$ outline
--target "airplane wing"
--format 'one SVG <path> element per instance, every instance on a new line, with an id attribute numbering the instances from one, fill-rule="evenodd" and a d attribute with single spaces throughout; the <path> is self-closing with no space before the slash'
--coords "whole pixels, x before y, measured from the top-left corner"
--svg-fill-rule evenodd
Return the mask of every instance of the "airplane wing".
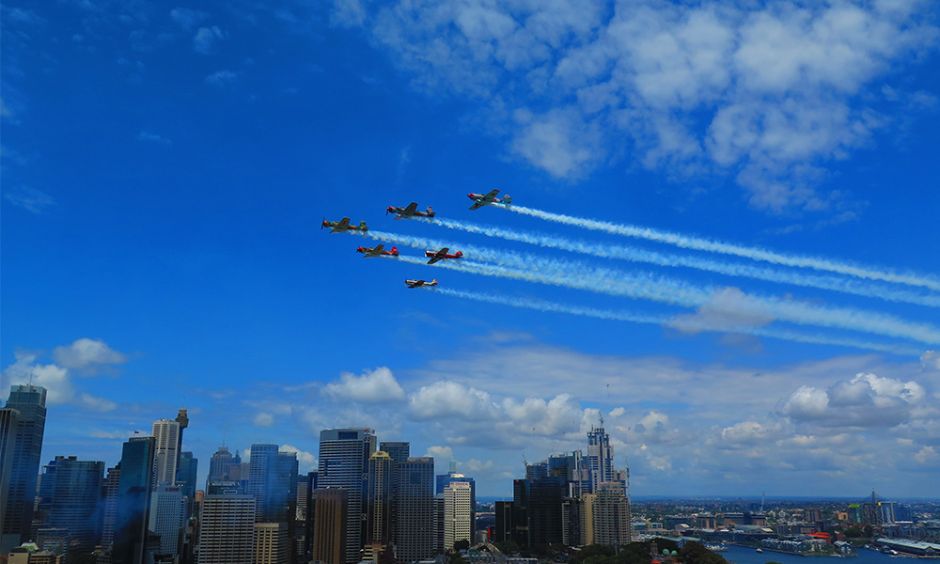
<path id="1" fill-rule="evenodd" d="M 346 230 L 349 228 L 350 219 L 347 217 L 343 217 L 340 222 L 336 223 L 333 227 L 333 232 L 341 231 Z"/>
<path id="2" fill-rule="evenodd" d="M 493 201 L 496 197 L 500 191 L 499 189 L 493 189 L 485 195 L 484 194 L 484 199 L 487 201 Z"/>
<path id="3" fill-rule="evenodd" d="M 368 258 L 381 256 L 384 247 L 382 244 L 379 244 L 366 252 L 365 256 Z"/>
<path id="4" fill-rule="evenodd" d="M 412 202 L 403 210 L 401 215 L 406 216 L 410 216 L 414 215 L 417 209 L 417 202 Z"/>
<path id="5" fill-rule="evenodd" d="M 433 264 L 441 260 L 446 256 L 449 251 L 449 249 L 445 247 L 436 252 L 430 259 L 427 264 Z"/>
<path id="6" fill-rule="evenodd" d="M 475 210 L 486 205 L 486 203 L 483 199 L 479 199 L 474 202 L 469 209 L 470 210 Z"/>

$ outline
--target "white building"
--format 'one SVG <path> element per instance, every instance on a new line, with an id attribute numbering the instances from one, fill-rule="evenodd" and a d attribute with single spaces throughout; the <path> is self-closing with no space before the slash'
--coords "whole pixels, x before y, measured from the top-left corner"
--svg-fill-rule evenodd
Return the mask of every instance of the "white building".
<path id="1" fill-rule="evenodd" d="M 160 419 L 153 423 L 153 435 L 155 439 L 155 446 L 154 465 L 157 484 L 175 484 L 177 466 L 179 457 L 179 449 L 181 428 L 179 421 L 168 419 Z"/>
<path id="2" fill-rule="evenodd" d="M 288 564 L 288 547 L 289 543 L 287 523 L 255 523 L 254 528 L 254 564 Z"/>
<path id="3" fill-rule="evenodd" d="M 159 486 L 151 495 L 151 502 L 148 525 L 148 529 L 160 535 L 160 555 L 174 555 L 174 561 L 178 561 L 179 555 L 180 536 L 185 523 L 185 505 L 186 501 L 181 488 L 174 486 Z"/>
<path id="4" fill-rule="evenodd" d="M 464 540 L 470 543 L 472 531 L 472 498 L 471 485 L 466 482 L 453 482 L 445 487 L 443 495 L 444 499 L 444 550 L 452 550 L 456 542 Z"/>

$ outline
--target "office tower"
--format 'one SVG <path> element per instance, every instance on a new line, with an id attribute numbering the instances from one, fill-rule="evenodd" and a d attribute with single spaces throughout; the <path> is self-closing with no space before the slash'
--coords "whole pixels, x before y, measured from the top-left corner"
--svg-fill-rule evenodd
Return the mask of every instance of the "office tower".
<path id="1" fill-rule="evenodd" d="M 552 455 L 548 458 L 547 465 L 547 473 L 550 476 L 561 477 L 568 481 L 568 497 L 579 498 L 581 494 L 588 491 L 590 479 L 590 472 L 585 463 L 581 451 L 574 451 L 570 453 Z"/>
<path id="2" fill-rule="evenodd" d="M 203 498 L 200 523 L 198 564 L 252 564 L 253 557 L 256 499 L 249 495 L 224 495 L 220 496 L 208 495 Z"/>
<path id="3" fill-rule="evenodd" d="M 389 529 L 389 538 L 393 543 L 396 536 L 396 527 L 399 520 L 397 516 L 397 505 L 399 474 L 399 466 L 407 461 L 410 456 L 410 443 L 398 441 L 384 441 L 380 443 L 379 450 L 388 453 L 391 459 L 391 491 L 390 495 L 391 503 L 391 521 Z"/>
<path id="4" fill-rule="evenodd" d="M 436 545 L 434 510 L 434 460 L 430 457 L 413 457 L 398 465 L 398 487 L 395 512 L 397 520 L 395 531 L 396 556 L 398 560 L 407 562 L 429 558 L 434 556 Z"/>
<path id="5" fill-rule="evenodd" d="M 544 461 L 531 464 L 526 464 L 526 474 L 525 479 L 530 480 L 535 480 L 548 477 L 548 463 Z"/>
<path id="6" fill-rule="evenodd" d="M 343 564 L 348 561 L 348 554 L 347 543 L 350 536 L 347 530 L 350 523 L 348 517 L 350 490 L 339 488 L 317 488 L 314 493 L 314 528 L 312 548 L 312 559 L 316 562 L 326 564 Z M 358 528 L 359 522 L 353 524 Z M 358 556 L 358 547 L 355 552 Z"/>
<path id="7" fill-rule="evenodd" d="M 118 503 L 111 560 L 113 564 L 138 564 L 143 560 L 147 539 L 147 528 L 153 482 L 154 466 L 155 438 L 148 436 L 133 436 L 123 444 L 119 482 Z"/>
<path id="8" fill-rule="evenodd" d="M 74 456 L 58 456 L 44 467 L 40 485 L 38 509 L 39 523 L 39 531 L 46 529 L 60 529 L 68 532 L 68 545 L 67 550 L 70 557 L 81 557 L 91 554 L 99 540 L 99 532 L 98 510 L 101 497 L 104 468 L 104 462 L 79 460 Z"/>
<path id="9" fill-rule="evenodd" d="M 619 470 L 614 467 L 614 453 L 610 443 L 609 436 L 602 425 L 598 427 L 592 427 L 588 434 L 588 453 L 583 459 L 590 476 L 588 491 L 594 491 L 602 483 L 620 483 L 624 489 L 625 496 L 627 492 L 629 474 L 627 469 Z"/>
<path id="10" fill-rule="evenodd" d="M 288 535 L 288 528 L 286 523 L 254 523 L 254 564 L 287 564 L 289 540 Z"/>
<path id="11" fill-rule="evenodd" d="M 443 496 L 444 500 L 444 550 L 453 550 L 456 542 L 465 541 L 469 544 L 472 539 L 472 533 L 471 488 L 468 482 L 452 482 L 444 488 Z"/>
<path id="12" fill-rule="evenodd" d="M 175 483 L 179 454 L 179 447 L 182 430 L 178 421 L 167 419 L 161 419 L 153 422 L 153 436 L 155 440 L 155 479 L 157 484 L 167 484 L 171 485 Z"/>
<path id="13" fill-rule="evenodd" d="M 257 502 L 256 515 L 257 522 L 281 522 L 293 524 L 296 512 L 296 496 L 297 464 L 296 453 L 279 452 L 277 444 L 253 444 L 251 448 L 247 494 L 254 496 Z"/>
<path id="14" fill-rule="evenodd" d="M 191 507 L 193 498 L 195 494 L 197 482 L 198 460 L 194 457 L 192 452 L 186 451 L 180 453 L 179 462 L 176 475 L 176 484 L 180 486 L 183 494 L 187 499 L 187 516 L 191 515 L 192 511 Z"/>
<path id="15" fill-rule="evenodd" d="M 366 481 L 367 527 L 366 544 L 379 545 L 384 548 L 390 542 L 391 510 L 391 489 L 393 462 L 389 454 L 383 451 L 377 451 L 370 456 Z"/>
<path id="16" fill-rule="evenodd" d="M 494 542 L 506 542 L 512 540 L 513 520 L 513 503 L 510 501 L 497 501 L 495 504 L 495 519 Z"/>
<path id="17" fill-rule="evenodd" d="M 621 546 L 631 542 L 631 531 L 630 526 L 631 514 L 628 501 L 621 482 L 600 483 L 596 490 L 592 511 L 593 517 L 593 544 L 613 546 Z"/>
<path id="18" fill-rule="evenodd" d="M 307 486 L 306 484 L 307 498 L 306 504 L 307 512 L 304 527 L 304 538 L 303 553 L 308 558 L 304 561 L 309 561 L 312 556 L 313 545 L 312 547 L 315 523 L 315 494 L 319 486 L 318 471 L 311 471 L 306 476 Z"/>
<path id="19" fill-rule="evenodd" d="M 19 412 L 12 408 L 2 408 L 0 412 L 0 533 L 2 533 L 9 491 L 12 468 L 12 463 L 17 422 L 19 417 Z"/>
<path id="20" fill-rule="evenodd" d="M 15 428 L 11 469 L 3 522 L 3 529 L 0 536 L 0 551 L 7 551 L 25 541 L 29 535 L 33 517 L 33 510 L 46 414 L 46 389 L 36 384 L 12 385 L 11 390 L 5 407 L 17 410 L 19 414 Z"/>
<path id="21" fill-rule="evenodd" d="M 180 557 L 181 536 L 186 522 L 186 499 L 181 488 L 164 484 L 157 487 L 151 496 L 151 500 L 148 524 L 148 529 L 159 536 L 159 554 L 163 556 Z"/>
<path id="22" fill-rule="evenodd" d="M 589 545 L 596 544 L 596 540 L 594 526 L 594 506 L 596 498 L 596 494 L 592 493 L 586 493 L 581 496 L 580 521 L 581 545 Z"/>
<path id="23" fill-rule="evenodd" d="M 331 429 L 321 431 L 320 436 L 318 477 L 320 488 L 341 488 L 347 490 L 346 497 L 347 506 L 346 519 L 345 557 L 347 562 L 353 563 L 359 561 L 359 551 L 363 544 L 363 498 L 364 480 L 369 458 L 375 450 L 375 435 L 371 429 Z"/>
<path id="24" fill-rule="evenodd" d="M 577 546 L 581 545 L 581 499 L 572 497 L 565 497 L 562 503 L 562 544 L 565 546 Z"/>
<path id="25" fill-rule="evenodd" d="M 475 533 L 476 507 L 476 497 L 475 482 L 474 478 L 466 476 L 453 470 L 445 474 L 436 476 L 436 485 L 435 494 L 442 494 L 447 485 L 456 482 L 464 482 L 470 484 L 471 498 L 471 539 Z"/>
<path id="26" fill-rule="evenodd" d="M 433 505 L 433 512 L 434 518 L 433 522 L 434 532 L 434 547 L 435 553 L 440 554 L 444 553 L 446 549 L 445 540 L 445 504 L 443 494 L 438 494 L 434 496 Z"/>
<path id="27" fill-rule="evenodd" d="M 531 547 L 561 543 L 563 526 L 562 517 L 562 505 L 567 492 L 567 483 L 563 478 L 551 476 L 532 480 L 524 480 L 521 486 L 524 491 L 524 502 L 520 501 L 520 508 L 524 508 L 525 512 L 527 538 L 524 545 Z M 517 500 L 514 495 L 514 507 Z"/>
<path id="28" fill-rule="evenodd" d="M 523 479 L 515 479 L 513 483 L 512 522 L 512 539 L 518 546 L 523 547 L 528 546 L 529 533 L 528 524 L 528 495 L 527 480 Z"/>
<path id="29" fill-rule="evenodd" d="M 102 489 L 103 506 L 102 513 L 102 522 L 101 545 L 105 551 L 109 553 L 113 542 L 118 509 L 120 486 L 120 462 L 115 467 L 109 468 Z"/>
<path id="30" fill-rule="evenodd" d="M 210 458 L 207 482 L 216 481 L 227 481 L 232 479 L 230 473 L 232 467 L 236 462 L 227 447 L 221 446 Z"/>
<path id="31" fill-rule="evenodd" d="M 384 441 L 379 444 L 379 450 L 388 453 L 394 464 L 401 464 L 407 461 L 410 456 L 410 442 Z"/>

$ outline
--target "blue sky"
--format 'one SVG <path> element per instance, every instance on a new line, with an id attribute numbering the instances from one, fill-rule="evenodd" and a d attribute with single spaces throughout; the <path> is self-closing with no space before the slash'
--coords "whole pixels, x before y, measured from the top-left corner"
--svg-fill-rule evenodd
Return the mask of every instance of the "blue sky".
<path id="1" fill-rule="evenodd" d="M 522 462 L 583 445 L 585 430 L 604 413 L 621 463 L 630 463 L 634 495 L 759 493 L 927 495 L 940 464 L 938 256 L 938 18 L 930 3 L 843 2 L 805 7 L 789 2 L 675 4 L 639 1 L 615 5 L 554 2 L 287 3 L 266 9 L 233 2 L 196 5 L 88 0 L 42 4 L 10 2 L 3 7 L 2 146 L 2 385 L 32 377 L 52 390 L 43 458 L 68 453 L 115 463 L 124 436 L 186 406 L 192 414 L 185 441 L 204 465 L 219 443 L 242 449 L 257 441 L 292 445 L 307 468 L 314 463 L 318 430 L 331 426 L 373 426 L 382 440 L 411 440 L 414 452 L 435 454 L 442 471 L 450 460 L 477 478 L 482 494 L 507 495 Z M 469 212 L 466 194 L 501 187 L 520 207 L 725 242 L 884 275 L 907 274 L 921 286 L 789 266 L 582 228 L 495 208 Z M 321 219 L 366 220 L 373 231 L 466 248 L 469 273 L 398 261 L 361 259 L 354 247 L 376 241 L 318 230 Z M 542 237 L 543 246 L 384 216 L 384 207 L 415 200 L 453 221 Z M 489 302 L 404 289 L 403 278 L 439 278 L 442 289 L 482 294 Z M 509 277 L 480 274 L 479 262 L 523 272 Z M 609 258 L 611 253 L 656 255 L 657 264 Z M 652 318 L 653 324 L 608 319 L 626 316 Z M 399 243 L 403 255 L 418 257 L 422 250 Z M 556 248 L 581 242 L 580 253 Z"/>

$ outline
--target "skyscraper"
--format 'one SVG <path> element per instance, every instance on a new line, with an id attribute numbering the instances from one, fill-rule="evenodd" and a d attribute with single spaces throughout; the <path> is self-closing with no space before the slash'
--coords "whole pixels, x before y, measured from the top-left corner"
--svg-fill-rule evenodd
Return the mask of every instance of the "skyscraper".
<path id="1" fill-rule="evenodd" d="M 398 488 L 395 512 L 397 521 L 395 527 L 395 538 L 397 560 L 408 562 L 432 557 L 435 552 L 434 489 L 434 460 L 430 457 L 411 457 L 398 466 Z"/>
<path id="2" fill-rule="evenodd" d="M 179 421 L 168 419 L 159 419 L 153 423 L 153 436 L 155 440 L 155 475 L 156 483 L 174 485 L 179 458 L 179 449 L 182 432 Z"/>
<path id="3" fill-rule="evenodd" d="M 444 488 L 444 550 L 453 550 L 456 542 L 465 541 L 470 544 L 472 532 L 471 521 L 472 516 L 471 505 L 471 488 L 469 483 L 456 481 L 449 484 Z"/>
<path id="4" fill-rule="evenodd" d="M 154 469 L 155 439 L 150 436 L 135 436 L 130 438 L 123 445 L 119 483 L 118 504 L 114 532 L 114 540 L 111 560 L 113 564 L 139 564 L 143 558 L 147 537 L 147 524 L 150 506 Z"/>
<path id="5" fill-rule="evenodd" d="M 226 446 L 221 446 L 210 458 L 208 478 L 206 482 L 219 481 L 227 481 L 231 479 L 230 474 L 230 469 L 232 465 L 236 464 L 231 453 Z"/>
<path id="6" fill-rule="evenodd" d="M 610 439 L 602 424 L 598 427 L 592 427 L 588 434 L 588 453 L 584 458 L 590 477 L 589 485 L 592 492 L 602 483 L 611 483 L 616 482 L 622 484 L 625 494 L 627 494 L 628 470 L 619 470 L 614 467 L 614 451 L 610 444 Z"/>
<path id="7" fill-rule="evenodd" d="M 368 464 L 366 496 L 367 510 L 367 530 L 366 543 L 384 548 L 390 541 L 391 511 L 391 489 L 393 462 L 388 453 L 380 450 L 371 455 Z"/>
<path id="8" fill-rule="evenodd" d="M 27 540 L 32 522 L 37 477 L 39 472 L 41 450 L 46 416 L 46 389 L 36 384 L 12 385 L 6 407 L 18 410 L 19 416 L 16 422 L 11 470 L 4 515 L 2 535 L 0 535 L 0 550 L 7 551 Z"/>
<path id="9" fill-rule="evenodd" d="M 208 495 L 203 499 L 200 523 L 198 564 L 252 564 L 254 555 L 253 551 L 255 530 L 255 497 L 247 495 Z"/>
<path id="10" fill-rule="evenodd" d="M 375 450 L 376 442 L 374 432 L 370 429 L 332 429 L 321 431 L 320 435 L 318 476 L 320 488 L 341 488 L 346 490 L 346 525 L 345 554 L 346 561 L 352 563 L 359 561 L 359 551 L 363 544 L 363 498 L 364 480 L 369 458 Z"/>
<path id="11" fill-rule="evenodd" d="M 98 511 L 102 490 L 104 463 L 96 461 L 82 461 L 73 456 L 58 456 L 45 466 L 41 481 L 39 504 L 39 530 L 48 529 L 62 529 L 68 531 L 69 544 L 68 553 L 70 557 L 89 556 L 99 541 L 99 530 Z"/>
<path id="12" fill-rule="evenodd" d="M 622 483 L 618 482 L 599 483 L 592 506 L 593 524 L 593 544 L 613 546 L 621 546 L 631 542 L 631 530 L 630 526 L 631 514 L 628 500 L 625 494 Z"/>
<path id="13" fill-rule="evenodd" d="M 379 444 L 379 450 L 387 453 L 395 464 L 401 464 L 407 461 L 410 455 L 410 442 L 390 441 L 384 441 Z"/>
<path id="14" fill-rule="evenodd" d="M 314 491 L 314 518 L 313 522 L 314 532 L 312 536 L 312 558 L 314 562 L 329 564 L 345 564 L 348 552 L 346 544 L 349 537 L 347 529 L 350 521 L 348 517 L 348 495 L 350 490 L 339 488 L 319 488 Z"/>
<path id="15" fill-rule="evenodd" d="M 410 456 L 410 443 L 399 441 L 382 441 L 379 446 L 379 450 L 388 453 L 391 460 L 391 481 L 390 486 L 391 490 L 390 494 L 391 506 L 391 520 L 388 537 L 393 543 L 396 536 L 396 527 L 399 520 L 397 516 L 397 504 L 399 481 L 399 467 L 407 461 Z"/>
<path id="16" fill-rule="evenodd" d="M 179 557 L 180 553 L 181 537 L 185 525 L 186 513 L 186 500 L 182 490 L 179 486 L 164 485 L 157 486 L 156 490 L 152 493 L 148 523 L 148 529 L 159 536 L 159 552 L 161 556 Z"/>
<path id="17" fill-rule="evenodd" d="M 176 484 L 180 487 L 184 497 L 186 498 L 186 517 L 187 519 L 192 515 L 194 498 L 197 484 L 198 459 L 194 458 L 193 453 L 188 451 L 180 452 L 179 463 L 176 476 Z"/>
<path id="18" fill-rule="evenodd" d="M 2 533 L 8 498 L 12 468 L 16 428 L 19 412 L 12 408 L 2 408 L 0 412 L 0 533 Z"/>
<path id="19" fill-rule="evenodd" d="M 288 564 L 288 549 L 288 528 L 286 523 L 255 523 L 254 530 L 254 557 L 253 564 Z"/>
<path id="20" fill-rule="evenodd" d="M 297 465 L 296 453 L 279 452 L 277 444 L 253 444 L 251 448 L 247 494 L 254 496 L 256 500 L 256 518 L 258 522 L 276 522 L 293 523 L 296 511 L 296 493 Z"/>
<path id="21" fill-rule="evenodd" d="M 466 476 L 454 470 L 450 470 L 447 474 L 437 475 L 435 481 L 436 486 L 435 491 L 436 494 L 442 494 L 447 486 L 452 483 L 459 482 L 467 483 L 470 485 L 471 497 L 471 540 L 475 532 L 475 517 L 476 499 L 475 482 L 474 478 Z"/>
<path id="22" fill-rule="evenodd" d="M 110 550 L 113 544 L 120 494 L 120 462 L 115 467 L 109 468 L 103 486 L 103 491 L 102 495 L 103 499 L 101 544 L 105 551 L 110 554 Z"/>

